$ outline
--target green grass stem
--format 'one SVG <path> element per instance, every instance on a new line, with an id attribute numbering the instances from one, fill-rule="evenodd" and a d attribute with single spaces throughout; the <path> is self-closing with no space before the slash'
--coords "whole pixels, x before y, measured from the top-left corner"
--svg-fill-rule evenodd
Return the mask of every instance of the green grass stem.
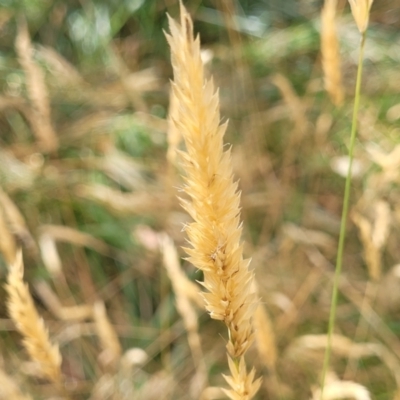
<path id="1" fill-rule="evenodd" d="M 357 128 L 357 123 L 360 100 L 360 94 L 363 64 L 366 34 L 365 31 L 362 35 L 359 55 L 355 95 L 352 120 L 350 144 L 349 149 L 349 164 L 346 179 L 342 213 L 338 248 L 332 293 L 328 330 L 328 341 L 324 357 L 321 387 L 321 394 L 320 399 L 323 400 L 323 394 L 326 376 L 330 361 L 332 342 L 332 338 L 335 324 L 339 282 L 342 269 L 344 244 L 346 236 L 346 224 L 348 216 L 351 184 L 353 157 Z"/>

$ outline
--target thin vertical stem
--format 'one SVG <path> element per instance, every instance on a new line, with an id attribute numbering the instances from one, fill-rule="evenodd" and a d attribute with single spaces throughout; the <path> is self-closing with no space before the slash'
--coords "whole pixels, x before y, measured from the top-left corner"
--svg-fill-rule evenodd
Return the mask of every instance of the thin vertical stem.
<path id="1" fill-rule="evenodd" d="M 323 400 L 323 394 L 326 376 L 330 361 L 332 338 L 335 324 L 339 282 L 342 269 L 344 244 L 346 235 L 346 225 L 348 214 L 350 194 L 351 184 L 351 175 L 353 160 L 353 156 L 356 137 L 358 113 L 359 109 L 362 74 L 366 33 L 364 32 L 361 39 L 356 83 L 351 132 L 349 151 L 349 164 L 346 179 L 342 214 L 341 221 L 339 241 L 332 294 L 328 330 L 328 341 L 325 353 L 322 373 L 321 394 L 320 400 Z"/>

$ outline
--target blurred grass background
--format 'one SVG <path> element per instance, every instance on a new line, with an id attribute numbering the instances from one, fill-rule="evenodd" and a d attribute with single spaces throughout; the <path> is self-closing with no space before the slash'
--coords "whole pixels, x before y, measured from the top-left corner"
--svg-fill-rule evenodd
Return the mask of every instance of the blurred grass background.
<path id="1" fill-rule="evenodd" d="M 82 321 L 61 321 L 51 314 L 38 282 L 53 286 L 63 306 L 91 303 L 102 298 L 124 348 L 143 348 L 149 357 L 144 366 L 133 370 L 126 381 L 137 398 L 187 399 L 194 370 L 182 323 L 174 305 L 174 296 L 159 253 L 157 232 L 166 231 L 179 247 L 186 243 L 182 227 L 188 218 L 178 205 L 179 168 L 166 162 L 170 67 L 169 50 L 162 30 L 168 30 L 166 13 L 178 16 L 178 2 L 174 0 L 65 1 L 47 0 L 0 0 L 0 184 L 27 222 L 11 232 L 24 250 L 26 278 L 53 337 L 60 341 L 71 399 L 96 398 L 91 388 L 108 370 L 101 362 L 93 324 Z M 309 347 L 293 356 L 290 350 L 302 334 L 326 334 L 332 276 L 340 218 L 344 180 L 341 174 L 347 150 L 359 38 L 346 1 L 339 1 L 339 33 L 346 100 L 341 108 L 333 106 L 323 88 L 319 32 L 322 1 L 300 0 L 196 1 L 186 2 L 202 41 L 207 68 L 220 90 L 223 117 L 230 120 L 226 141 L 232 144 L 235 169 L 241 187 L 246 254 L 252 257 L 263 300 L 271 315 L 279 355 L 275 375 L 263 367 L 263 360 L 254 357 L 258 371 L 264 374 L 264 383 L 258 399 L 306 399 L 318 377 L 322 354 L 312 355 Z M 400 226 L 398 153 L 400 110 L 399 39 L 400 1 L 374 3 L 367 43 L 359 137 L 356 150 L 358 172 L 353 179 L 352 211 L 363 214 L 373 227 L 378 223 L 375 205 L 384 201 L 390 211 L 390 233 L 382 246 L 380 279 L 371 283 L 363 252 L 368 245 L 360 239 L 355 224 L 349 222 L 337 332 L 354 341 L 379 343 L 394 354 L 398 365 L 400 354 L 399 334 L 400 282 L 395 267 L 400 259 L 399 240 Z M 19 23 L 26 20 L 32 42 L 34 60 L 44 73 L 54 131 L 60 143 L 56 151 L 46 152 L 37 144 L 30 121 L 31 109 L 26 75 L 15 49 Z M 0 304 L 0 364 L 35 398 L 51 398 L 53 389 L 36 378 L 9 320 L 3 300 Z M 363 383 L 376 399 L 393 399 L 399 386 L 386 362 L 374 356 L 361 360 L 344 354 L 335 358 L 334 368 L 340 378 Z M 210 384 L 224 386 L 221 374 L 226 366 L 222 328 L 199 312 L 200 326 Z M 6 261 L 0 260 L 0 298 L 5 299 Z M 200 274 L 184 261 L 182 265 L 192 279 L 202 280 Z M 50 268 L 61 262 L 62 275 Z M 6 219 L 11 210 L 2 204 Z M 372 295 L 366 290 L 369 281 L 373 286 Z"/>

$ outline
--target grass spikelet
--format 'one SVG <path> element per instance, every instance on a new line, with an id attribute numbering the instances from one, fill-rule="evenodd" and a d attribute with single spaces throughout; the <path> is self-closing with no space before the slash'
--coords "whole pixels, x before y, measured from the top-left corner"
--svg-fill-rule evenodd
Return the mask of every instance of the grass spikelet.
<path id="1" fill-rule="evenodd" d="M 340 106 L 343 102 L 344 97 L 344 93 L 342 81 L 340 57 L 340 52 L 335 23 L 337 4 L 337 0 L 326 0 L 321 14 L 321 42 L 322 64 L 324 75 L 324 83 L 325 89 L 332 101 L 336 106 Z"/>
<path id="2" fill-rule="evenodd" d="M 357 26 L 361 34 L 364 34 L 368 27 L 370 10 L 373 2 L 373 0 L 349 0 L 350 6 L 351 6 L 351 10 Z"/>
<path id="3" fill-rule="evenodd" d="M 261 377 L 254 381 L 255 369 L 254 369 L 247 375 L 245 362 L 243 357 L 240 358 L 238 365 L 228 356 L 229 367 L 231 372 L 232 376 L 223 376 L 230 386 L 231 386 L 232 390 L 223 389 L 223 391 L 230 399 L 235 400 L 249 400 L 255 395 L 259 388 L 261 384 Z"/>
<path id="4" fill-rule="evenodd" d="M 22 252 L 18 251 L 15 262 L 10 265 L 6 288 L 8 295 L 8 310 L 11 318 L 15 324 L 17 329 L 23 335 L 23 343 L 32 360 L 38 364 L 44 377 L 55 383 L 61 383 L 61 355 L 58 346 L 51 343 L 43 320 L 39 315 L 36 309 L 27 285 L 23 281 L 23 269 Z"/>
<path id="5" fill-rule="evenodd" d="M 33 112 L 30 118 L 30 123 L 39 145 L 43 151 L 50 152 L 55 151 L 58 147 L 58 140 L 51 123 L 49 99 L 43 72 L 33 59 L 33 50 L 29 35 L 28 29 L 25 19 L 20 19 L 18 27 L 18 34 L 16 39 L 15 46 L 19 61 L 25 73 L 27 89 Z"/>
<path id="6" fill-rule="evenodd" d="M 259 383 L 252 383 L 254 372 L 247 375 L 243 356 L 253 341 L 253 336 L 251 319 L 258 304 L 257 298 L 252 285 L 253 273 L 249 271 L 249 260 L 243 260 L 243 245 L 240 241 L 241 231 L 239 203 L 240 195 L 233 179 L 231 156 L 230 150 L 223 151 L 223 138 L 227 125 L 220 124 L 219 99 L 211 79 L 205 82 L 203 66 L 200 55 L 200 39 L 193 37 L 192 20 L 185 9 L 181 4 L 181 25 L 169 18 L 170 35 L 166 35 L 171 48 L 171 55 L 174 77 L 172 85 L 173 95 L 177 98 L 178 110 L 173 122 L 184 138 L 187 151 L 180 153 L 186 176 L 185 191 L 191 200 L 181 200 L 183 206 L 194 220 L 186 229 L 191 247 L 184 250 L 189 254 L 189 261 L 205 273 L 202 284 L 207 292 L 203 293 L 208 312 L 212 318 L 225 322 L 229 332 L 227 347 L 230 358 L 230 367 L 232 375 L 231 382 L 236 397 L 230 398 L 250 399 L 259 387 Z"/>

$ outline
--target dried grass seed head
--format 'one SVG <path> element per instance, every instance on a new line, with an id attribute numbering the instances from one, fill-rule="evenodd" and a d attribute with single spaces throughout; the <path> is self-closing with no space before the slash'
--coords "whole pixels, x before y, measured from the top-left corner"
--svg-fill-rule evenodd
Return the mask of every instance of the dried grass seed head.
<path id="1" fill-rule="evenodd" d="M 23 281 L 23 267 L 22 254 L 21 250 L 17 254 L 14 263 L 10 265 L 6 288 L 8 295 L 8 309 L 10 316 L 15 324 L 17 329 L 23 335 L 23 343 L 32 360 L 38 364 L 44 377 L 53 382 L 60 382 L 61 378 L 61 355 L 58 346 L 50 342 L 49 336 L 43 320 L 38 314 L 27 285 Z"/>
<path id="2" fill-rule="evenodd" d="M 212 80 L 204 81 L 204 71 L 201 59 L 199 37 L 193 38 L 191 19 L 181 3 L 181 26 L 169 18 L 171 34 L 166 36 L 171 48 L 174 81 L 171 86 L 177 101 L 177 109 L 172 121 L 181 133 L 186 145 L 186 152 L 179 152 L 185 172 L 185 191 L 189 198 L 182 201 L 182 205 L 195 220 L 186 229 L 191 247 L 186 249 L 191 263 L 204 272 L 204 279 L 201 283 L 206 290 L 203 294 L 210 317 L 224 321 L 228 328 L 229 336 L 227 347 L 231 376 L 226 378 L 233 390 L 224 392 L 232 399 L 244 400 L 252 398 L 260 386 L 259 380 L 254 381 L 254 370 L 247 374 L 243 355 L 251 345 L 254 337 L 251 320 L 258 303 L 252 284 L 254 274 L 249 271 L 249 260 L 243 260 L 243 245 L 240 240 L 241 231 L 238 184 L 234 182 L 230 150 L 223 151 L 223 139 L 226 129 L 226 124 L 220 124 L 219 103 L 218 93 L 214 88 Z"/>
<path id="3" fill-rule="evenodd" d="M 350 5 L 352 13 L 358 28 L 361 34 L 365 34 L 364 33 L 368 27 L 370 10 L 373 2 L 373 0 L 349 0 Z"/>
<path id="4" fill-rule="evenodd" d="M 204 272 L 204 280 L 202 284 L 207 291 L 204 295 L 206 306 L 212 318 L 223 320 L 228 326 L 230 333 L 230 341 L 228 349 L 232 357 L 240 357 L 250 345 L 253 337 L 250 320 L 257 305 L 257 299 L 252 289 L 251 282 L 254 275 L 248 270 L 249 261 L 243 259 L 243 246 L 240 241 L 241 227 L 239 215 L 240 194 L 233 176 L 230 150 L 223 151 L 223 139 L 226 129 L 226 124 L 220 124 L 219 103 L 218 93 L 214 89 L 213 81 L 204 81 L 204 72 L 200 54 L 200 44 L 199 37 L 193 38 L 191 18 L 182 6 L 181 19 L 181 26 L 169 17 L 171 35 L 165 34 L 171 47 L 174 80 L 172 90 L 178 105 L 173 122 L 182 134 L 186 144 L 186 152 L 180 152 L 182 163 L 186 173 L 186 182 L 185 191 L 191 200 L 182 200 L 182 204 L 195 220 L 186 229 L 192 248 L 185 249 L 189 256 L 189 261 Z"/>

